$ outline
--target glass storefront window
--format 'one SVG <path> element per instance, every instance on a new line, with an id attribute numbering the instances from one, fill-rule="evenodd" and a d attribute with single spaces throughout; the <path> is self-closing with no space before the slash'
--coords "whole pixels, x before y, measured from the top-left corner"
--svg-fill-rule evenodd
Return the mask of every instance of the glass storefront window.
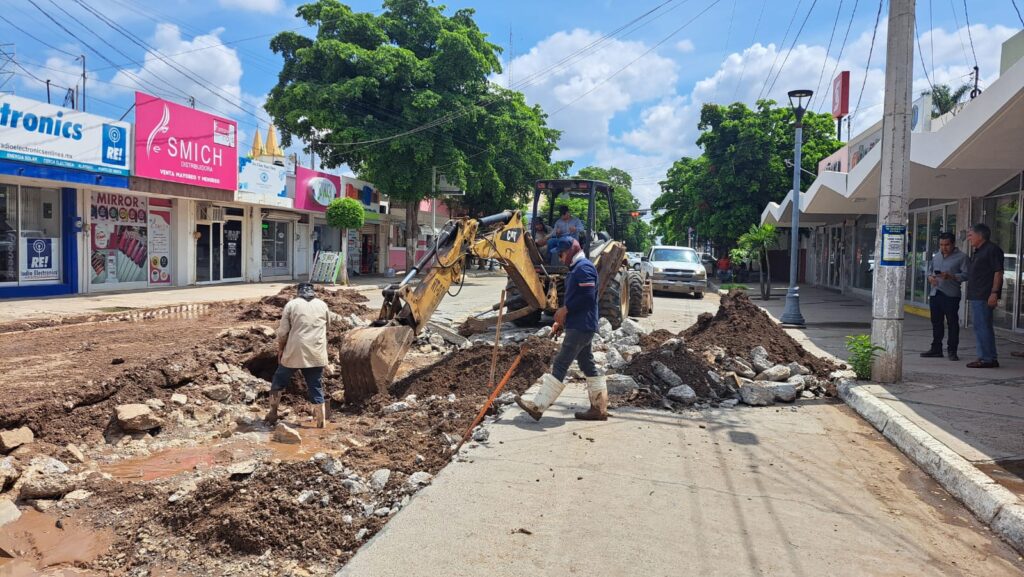
<path id="1" fill-rule="evenodd" d="M 995 326 L 1008 329 L 1012 328 L 1013 314 L 1020 276 L 1017 239 L 1020 216 L 1020 193 L 983 199 L 983 221 L 991 228 L 991 240 L 1004 251 L 1004 277 L 1002 298 L 993 316 Z"/>
<path id="2" fill-rule="evenodd" d="M 18 279 L 18 231 L 18 191 L 16 186 L 8 185 L 0 185 L 0 283 L 16 283 Z"/>
<path id="3" fill-rule="evenodd" d="M 290 223 L 284 221 L 264 220 L 262 224 L 262 267 L 264 276 L 284 276 L 290 274 L 290 250 L 289 233 Z"/>
<path id="4" fill-rule="evenodd" d="M 61 247 L 62 221 L 61 191 L 56 189 L 10 185 L 0 185 L 0 284 L 12 285 L 38 283 L 46 284 L 59 283 L 62 279 Z"/>
<path id="5" fill-rule="evenodd" d="M 91 253 L 90 258 L 91 285 L 113 285 L 133 283 L 149 283 L 148 261 L 149 230 L 148 212 L 149 208 L 145 197 L 117 193 L 93 192 L 91 197 L 90 220 Z"/>
<path id="6" fill-rule="evenodd" d="M 854 272 L 853 287 L 871 291 L 875 261 L 874 257 L 877 227 L 877 216 L 866 216 L 858 219 L 856 225 L 856 246 L 854 258 Z"/>

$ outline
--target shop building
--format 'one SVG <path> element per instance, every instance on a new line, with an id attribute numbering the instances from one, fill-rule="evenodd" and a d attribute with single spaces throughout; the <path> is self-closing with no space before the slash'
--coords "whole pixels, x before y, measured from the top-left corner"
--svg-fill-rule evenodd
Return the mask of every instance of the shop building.
<path id="1" fill-rule="evenodd" d="M 442 201 L 438 199 L 424 199 L 419 202 L 418 208 L 419 212 L 417 216 L 418 230 L 411 236 L 406 229 L 406 208 L 392 206 L 389 210 L 390 221 L 388 228 L 388 267 L 398 271 L 406 270 L 406 257 L 407 243 L 415 243 L 416 249 L 416 260 L 420 259 L 432 245 L 439 231 L 451 217 L 451 212 L 448 206 Z"/>
<path id="2" fill-rule="evenodd" d="M 122 203 L 128 185 L 132 151 L 130 146 L 131 126 L 126 123 L 11 95 L 0 95 L 0 298 L 18 298 L 73 294 L 79 292 L 90 267 L 82 258 L 88 239 L 84 232 L 84 218 L 94 198 L 110 199 L 105 212 L 107 220 L 116 219 L 124 238 L 104 238 L 114 250 L 103 254 L 103 269 L 134 263 L 137 258 L 134 247 L 138 245 L 137 226 L 149 218 L 148 208 Z"/>
<path id="3" fill-rule="evenodd" d="M 938 249 L 938 234 L 952 232 L 960 249 L 971 254 L 965 236 L 972 223 L 984 222 L 992 229 L 992 241 L 1005 250 L 1003 295 L 995 314 L 996 328 L 1024 333 L 1024 292 L 1021 281 L 1022 233 L 1020 225 L 1024 195 L 1024 97 L 1024 62 L 1018 60 L 1024 46 L 1024 32 L 1004 42 L 1001 75 L 983 93 L 941 117 L 930 119 L 931 102 L 926 95 L 913 102 L 910 179 L 905 262 L 907 273 L 905 307 L 908 312 L 927 315 L 928 271 L 931 258 Z M 801 226 L 811 229 L 810 237 L 802 237 L 806 283 L 870 299 L 874 272 L 878 262 L 876 251 L 881 152 L 879 123 L 852 139 L 848 145 L 820 163 L 814 183 L 800 196 Z M 762 212 L 762 221 L 785 227 L 791 222 L 792 191 L 782 203 L 770 203 Z"/>

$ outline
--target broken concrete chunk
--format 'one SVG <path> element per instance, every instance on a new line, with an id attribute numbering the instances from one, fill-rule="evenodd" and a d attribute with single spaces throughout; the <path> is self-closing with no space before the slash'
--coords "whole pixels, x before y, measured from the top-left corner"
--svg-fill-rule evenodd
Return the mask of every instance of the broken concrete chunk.
<path id="1" fill-rule="evenodd" d="M 164 408 L 165 406 L 164 402 L 159 399 L 154 398 L 145 400 L 145 404 L 154 410 L 159 410 Z"/>
<path id="2" fill-rule="evenodd" d="M 230 477 L 244 477 L 253 474 L 259 466 L 259 461 L 254 459 L 231 464 L 228 468 L 228 473 Z"/>
<path id="3" fill-rule="evenodd" d="M 275 428 L 273 434 L 273 440 L 276 442 L 288 444 L 298 444 L 302 441 L 300 434 L 294 429 L 283 423 L 278 423 Z"/>
<path id="4" fill-rule="evenodd" d="M 217 362 L 213 365 L 215 369 L 218 374 L 226 374 L 229 372 L 229 368 L 227 364 L 222 362 Z"/>
<path id="5" fill-rule="evenodd" d="M 408 402 L 404 401 L 399 401 L 386 406 L 381 410 L 385 414 L 392 414 L 406 411 L 410 410 L 414 408 L 412 404 Z"/>
<path id="6" fill-rule="evenodd" d="M 681 378 L 664 364 L 658 361 L 654 361 L 650 365 L 655 376 L 664 383 L 667 388 L 675 388 L 685 384 Z"/>
<path id="7" fill-rule="evenodd" d="M 76 445 L 70 443 L 66 445 L 65 450 L 70 454 L 73 459 L 79 463 L 86 463 L 88 460 L 84 454 Z"/>
<path id="8" fill-rule="evenodd" d="M 615 375 L 608 375 L 606 381 L 607 389 L 609 394 L 623 395 L 638 389 L 639 385 L 633 377 L 626 375 L 617 374 Z"/>
<path id="9" fill-rule="evenodd" d="M 791 371 L 791 375 L 809 375 L 811 372 L 809 368 L 796 362 L 791 362 L 787 365 Z"/>
<path id="10" fill-rule="evenodd" d="M 723 361 L 723 366 L 726 370 L 731 371 L 742 377 L 752 379 L 756 376 L 756 373 L 749 363 L 738 357 L 731 357 L 733 358 L 728 358 Z"/>
<path id="11" fill-rule="evenodd" d="M 180 393 L 176 393 L 171 395 L 171 402 L 177 405 L 186 405 L 188 400 L 186 395 Z"/>
<path id="12" fill-rule="evenodd" d="M 640 323 L 630 318 L 625 318 L 622 322 L 620 329 L 625 335 L 636 335 L 647 334 L 648 330 L 643 327 Z"/>
<path id="13" fill-rule="evenodd" d="M 374 510 L 374 515 L 378 517 L 388 517 L 391 513 L 391 509 L 387 507 L 382 507 Z"/>
<path id="14" fill-rule="evenodd" d="M 391 470 L 384 468 L 375 471 L 371 474 L 370 481 L 370 486 L 377 490 L 382 490 L 386 487 L 391 475 Z"/>
<path id="15" fill-rule="evenodd" d="M 159 427 L 163 425 L 163 421 L 157 415 L 153 414 L 152 409 L 148 406 L 144 404 L 127 404 L 123 405 L 118 405 L 115 409 L 117 420 L 122 429 L 128 432 L 142 432 L 151 430 Z"/>
<path id="16" fill-rule="evenodd" d="M 67 501 L 82 501 L 88 499 L 93 493 L 89 491 L 82 489 L 77 489 L 66 494 L 63 498 Z"/>
<path id="17" fill-rule="evenodd" d="M 771 391 L 773 396 L 773 400 L 777 402 L 791 402 L 795 401 L 798 395 L 797 386 L 791 383 L 779 382 L 769 382 L 762 385 L 767 389 Z"/>
<path id="18" fill-rule="evenodd" d="M 207 386 L 202 389 L 203 395 L 212 400 L 220 402 L 225 402 L 230 398 L 232 391 L 231 387 L 226 384 L 220 384 L 216 385 Z"/>
<path id="19" fill-rule="evenodd" d="M 4 498 L 0 498 L 0 527 L 18 520 L 22 513 L 12 500 Z"/>
<path id="20" fill-rule="evenodd" d="M 422 471 L 411 474 L 407 480 L 408 487 L 414 490 L 431 483 L 433 477 L 429 472 Z"/>
<path id="21" fill-rule="evenodd" d="M 689 386 L 684 384 L 672 388 L 667 392 L 666 397 L 674 401 L 688 405 L 694 404 L 697 400 L 697 393 Z"/>
<path id="22" fill-rule="evenodd" d="M 754 379 L 757 381 L 784 382 L 791 376 L 789 367 L 782 365 L 774 365 L 758 374 Z"/>
<path id="23" fill-rule="evenodd" d="M 490 432 L 486 429 L 479 426 L 472 434 L 472 439 L 477 442 L 482 443 L 488 441 Z"/>
<path id="24" fill-rule="evenodd" d="M 6 457 L 0 460 L 0 492 L 2 492 L 6 486 L 13 484 L 18 479 L 20 474 L 15 465 L 15 461 L 13 457 Z"/>
<path id="25" fill-rule="evenodd" d="M 722 408 L 733 408 L 739 403 L 739 399 L 727 399 L 720 402 L 719 405 Z"/>
<path id="26" fill-rule="evenodd" d="M 23 426 L 17 429 L 0 431 L 0 450 L 5 451 L 10 451 L 22 445 L 29 444 L 34 441 L 34 434 L 27 426 Z"/>
<path id="27" fill-rule="evenodd" d="M 625 359 L 618 349 L 612 347 L 607 350 L 606 357 L 607 366 L 612 369 L 622 369 L 627 363 Z"/>
<path id="28" fill-rule="evenodd" d="M 79 479 L 69 474 L 69 468 L 59 460 L 46 456 L 37 456 L 32 460 L 15 485 L 15 489 L 20 491 L 20 498 L 27 499 L 50 499 L 59 498 L 75 489 Z"/>
<path id="29" fill-rule="evenodd" d="M 303 505 L 306 505 L 315 500 L 318 492 L 313 490 L 304 490 L 299 494 L 297 498 L 297 502 Z"/>
<path id="30" fill-rule="evenodd" d="M 438 334 L 431 334 L 428 340 L 429 344 L 438 349 L 442 350 L 446 349 L 446 342 L 442 336 Z"/>
<path id="31" fill-rule="evenodd" d="M 725 383 L 725 379 L 717 372 L 712 370 L 708 370 L 707 374 L 709 382 L 717 386 L 723 386 Z"/>
<path id="32" fill-rule="evenodd" d="M 762 346 L 756 346 L 750 352 L 751 367 L 757 372 L 762 372 L 774 365 L 769 359 L 767 350 Z"/>
<path id="33" fill-rule="evenodd" d="M 774 395 L 773 391 L 765 387 L 763 383 L 744 383 L 740 388 L 740 398 L 745 404 L 753 406 L 766 406 L 774 404 Z"/>
<path id="34" fill-rule="evenodd" d="M 342 481 L 342 485 L 352 494 L 361 494 L 367 492 L 366 486 L 358 481 L 353 479 L 347 479 Z"/>

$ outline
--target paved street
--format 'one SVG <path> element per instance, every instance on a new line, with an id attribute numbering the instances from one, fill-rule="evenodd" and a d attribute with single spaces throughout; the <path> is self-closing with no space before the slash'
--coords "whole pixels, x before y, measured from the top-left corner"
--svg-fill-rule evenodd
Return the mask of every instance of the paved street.
<path id="1" fill-rule="evenodd" d="M 467 461 L 450 466 L 338 574 L 350 576 L 482 575 L 852 575 L 1019 575 L 1022 567 L 1017 554 L 977 524 L 972 516 L 868 425 L 838 401 L 803 402 L 797 405 L 674 414 L 658 411 L 619 409 L 608 423 L 583 423 L 572 420 L 571 411 L 587 402 L 581 385 L 574 383 L 544 420 L 537 424 L 513 407 L 492 424 L 489 444 L 468 450 Z M 679 331 L 703 312 L 717 309 L 717 297 L 698 300 L 682 297 L 657 297 L 655 316 L 644 321 L 649 327 Z M 466 287 L 460 299 L 446 299 L 441 312 L 456 318 L 465 302 L 490 300 L 501 286 L 499 279 L 485 279 Z"/>

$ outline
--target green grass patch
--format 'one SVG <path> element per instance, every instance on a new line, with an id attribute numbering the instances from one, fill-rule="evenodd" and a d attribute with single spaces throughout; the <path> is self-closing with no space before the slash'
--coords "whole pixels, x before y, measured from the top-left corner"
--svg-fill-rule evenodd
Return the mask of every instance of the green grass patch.
<path id="1" fill-rule="evenodd" d="M 746 285 L 734 283 L 722 283 L 719 288 L 723 290 L 727 290 L 738 289 L 744 291 L 749 291 L 749 289 Z"/>

